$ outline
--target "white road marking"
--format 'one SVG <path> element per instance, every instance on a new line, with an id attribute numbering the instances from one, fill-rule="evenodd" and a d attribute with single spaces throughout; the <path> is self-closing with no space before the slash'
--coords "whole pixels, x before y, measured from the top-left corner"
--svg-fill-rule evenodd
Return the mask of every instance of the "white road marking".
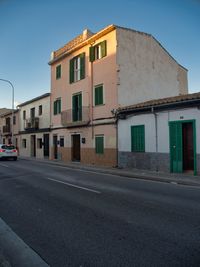
<path id="1" fill-rule="evenodd" d="M 1 163 L 0 166 L 7 167 L 8 169 L 9 166 Z"/>
<path id="2" fill-rule="evenodd" d="M 84 187 L 80 186 L 65 182 L 50 178 L 46 178 L 46 179 L 56 182 L 60 183 L 73 187 L 84 190 L 99 194 L 101 194 L 101 192 L 96 190 L 91 189 Z"/>

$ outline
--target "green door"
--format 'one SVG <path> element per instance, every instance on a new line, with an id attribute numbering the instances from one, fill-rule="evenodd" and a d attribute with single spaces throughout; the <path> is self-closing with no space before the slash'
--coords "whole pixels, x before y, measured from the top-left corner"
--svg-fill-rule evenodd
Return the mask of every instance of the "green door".
<path id="1" fill-rule="evenodd" d="M 77 95 L 73 95 L 72 100 L 72 118 L 74 122 L 78 121 L 82 121 L 82 94 L 75 94 Z"/>
<path id="2" fill-rule="evenodd" d="M 180 122 L 171 122 L 169 123 L 170 137 L 170 162 L 171 162 L 170 166 L 171 172 L 175 172 L 179 173 L 183 172 L 183 154 L 182 136 L 182 123 Z"/>

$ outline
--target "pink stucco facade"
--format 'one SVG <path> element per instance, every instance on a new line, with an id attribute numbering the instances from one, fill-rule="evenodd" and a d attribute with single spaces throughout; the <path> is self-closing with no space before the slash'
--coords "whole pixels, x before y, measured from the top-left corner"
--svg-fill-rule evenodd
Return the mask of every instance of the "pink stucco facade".
<path id="1" fill-rule="evenodd" d="M 110 25 L 99 32 L 94 34 L 87 30 L 58 50 L 53 52 L 50 63 L 51 69 L 51 110 L 50 114 L 51 122 L 51 135 L 50 142 L 52 159 L 57 158 L 66 161 L 76 160 L 88 164 L 98 164 L 110 166 L 117 166 L 117 123 L 114 115 L 115 111 L 118 107 L 152 99 L 161 96 L 172 96 L 187 93 L 187 70 L 180 66 L 151 35 L 146 34 L 123 28 Z M 80 55 L 84 55 L 84 62 L 80 61 L 80 66 L 84 68 L 84 77 L 72 82 L 70 81 L 71 77 L 71 61 L 75 62 L 73 66 L 73 76 L 76 72 L 76 60 Z M 81 119 L 74 119 L 74 110 L 80 108 L 77 104 L 81 106 Z M 100 93 L 97 93 L 97 87 L 101 87 Z M 94 57 L 92 60 L 92 48 L 94 52 Z"/>

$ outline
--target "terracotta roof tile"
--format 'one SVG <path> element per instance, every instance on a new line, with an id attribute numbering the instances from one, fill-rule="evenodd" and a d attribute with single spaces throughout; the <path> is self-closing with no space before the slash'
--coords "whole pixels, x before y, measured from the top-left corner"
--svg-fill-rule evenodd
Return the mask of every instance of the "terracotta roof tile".
<path id="1" fill-rule="evenodd" d="M 168 104 L 181 102 L 185 101 L 199 99 L 200 101 L 200 92 L 197 93 L 182 95 L 171 97 L 164 98 L 160 99 L 156 99 L 147 101 L 132 105 L 119 108 L 118 111 L 119 112 L 121 112 L 131 110 L 148 107 L 163 105 Z"/>

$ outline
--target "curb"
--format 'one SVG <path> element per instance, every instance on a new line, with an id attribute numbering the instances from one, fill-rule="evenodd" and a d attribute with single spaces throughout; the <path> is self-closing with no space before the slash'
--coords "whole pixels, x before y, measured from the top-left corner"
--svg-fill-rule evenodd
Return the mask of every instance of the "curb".
<path id="1" fill-rule="evenodd" d="M 24 242 L 21 238 L 17 236 L 7 224 L 0 218 L 0 246 L 1 248 L 0 267 L 40 267 L 49 267 L 49 265 L 34 251 L 26 244 Z"/>

